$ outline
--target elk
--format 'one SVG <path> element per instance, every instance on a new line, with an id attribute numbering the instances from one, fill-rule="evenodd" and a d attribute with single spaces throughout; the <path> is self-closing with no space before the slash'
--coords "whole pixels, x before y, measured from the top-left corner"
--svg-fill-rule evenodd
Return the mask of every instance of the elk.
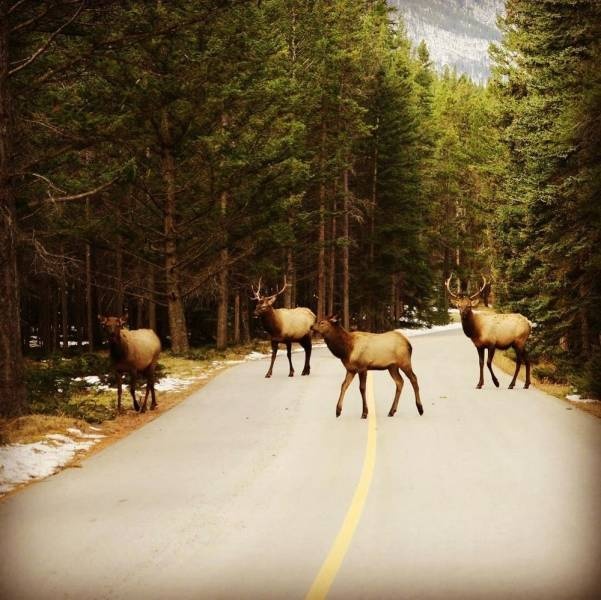
<path id="1" fill-rule="evenodd" d="M 255 317 L 260 317 L 263 326 L 271 338 L 272 353 L 270 366 L 265 376 L 267 379 L 272 376 L 273 367 L 280 342 L 286 344 L 288 361 L 290 366 L 289 377 L 294 377 L 294 371 L 291 358 L 291 346 L 294 341 L 298 343 L 305 349 L 305 362 L 302 375 L 310 375 L 310 359 L 312 347 L 312 340 L 311 327 L 317 318 L 309 308 L 301 307 L 290 309 L 282 308 L 274 309 L 273 305 L 278 296 L 289 286 L 285 278 L 283 287 L 271 296 L 261 296 L 261 280 L 260 278 L 256 291 L 252 285 L 253 298 L 257 303 L 254 313 Z"/>
<path id="2" fill-rule="evenodd" d="M 530 361 L 525 347 L 532 328 L 532 323 L 525 317 L 519 313 L 505 314 L 485 314 L 472 311 L 479 304 L 480 295 L 487 285 L 486 277 L 482 276 L 483 284 L 479 291 L 472 295 L 458 295 L 453 293 L 450 288 L 450 282 L 453 276 L 452 272 L 445 285 L 452 304 L 459 309 L 463 330 L 466 336 L 471 339 L 478 352 L 480 375 L 476 388 L 481 389 L 484 383 L 483 370 L 485 349 L 488 349 L 487 366 L 491 374 L 494 385 L 499 388 L 499 382 L 492 369 L 492 362 L 496 349 L 505 350 L 512 346 L 516 353 L 516 369 L 508 389 L 513 389 L 522 363 L 526 364 L 526 378 L 524 388 L 528 388 L 530 384 Z"/>
<path id="3" fill-rule="evenodd" d="M 312 329 L 322 335 L 330 351 L 341 360 L 347 372 L 342 385 L 336 409 L 336 418 L 342 413 L 343 399 L 347 389 L 354 377 L 358 372 L 363 406 L 362 419 L 367 418 L 368 410 L 365 392 L 367 375 L 367 370 L 388 370 L 396 385 L 396 392 L 388 416 L 392 417 L 396 412 L 400 395 L 403 387 L 403 380 L 399 369 L 407 376 L 414 389 L 417 411 L 422 415 L 423 409 L 420 399 L 418 382 L 411 365 L 412 346 L 402 333 L 393 331 L 377 334 L 359 331 L 349 332 L 340 324 L 338 316 L 332 315 L 314 325 Z"/>
<path id="4" fill-rule="evenodd" d="M 117 382 L 117 410 L 121 413 L 122 381 L 122 373 L 129 373 L 130 392 L 133 400 L 134 410 L 144 413 L 146 409 L 148 396 L 150 391 L 152 398 L 150 409 L 154 410 L 157 405 L 154 386 L 155 380 L 155 371 L 161 348 L 160 340 L 154 331 L 150 329 L 131 330 L 124 328 L 128 320 L 128 316 L 126 312 L 123 317 L 98 315 L 99 321 L 107 333 L 109 340 L 109 354 Z M 137 375 L 143 373 L 147 381 L 145 396 L 141 408 L 136 399 L 135 391 Z"/>

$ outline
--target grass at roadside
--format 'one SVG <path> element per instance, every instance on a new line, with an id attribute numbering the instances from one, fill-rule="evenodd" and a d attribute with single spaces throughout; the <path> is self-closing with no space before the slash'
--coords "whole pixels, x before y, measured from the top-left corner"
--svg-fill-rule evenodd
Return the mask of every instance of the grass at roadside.
<path id="1" fill-rule="evenodd" d="M 160 379 L 157 394 L 158 409 L 141 415 L 133 411 L 131 398 L 125 377 L 122 401 L 123 413 L 117 416 L 116 407 L 116 390 L 107 386 L 113 384 L 106 352 L 98 352 L 83 364 L 79 356 L 77 360 L 56 358 L 50 361 L 29 361 L 27 367 L 33 413 L 22 417 L 0 420 L 0 444 L 31 443 L 44 440 L 48 434 L 64 434 L 68 428 L 75 428 L 88 433 L 90 423 L 100 427 L 107 438 L 97 445 L 96 449 L 105 446 L 108 442 L 121 437 L 176 405 L 192 393 L 201 388 L 216 374 L 234 361 L 242 360 L 251 352 L 267 352 L 268 343 L 259 341 L 218 351 L 213 348 L 194 348 L 185 357 L 173 355 L 169 352 L 162 352 L 159 362 Z M 145 386 L 144 378 L 139 378 L 136 395 L 143 394 Z M 91 376 L 96 381 L 91 385 L 85 380 Z M 167 389 L 159 390 L 164 385 Z"/>
<path id="2" fill-rule="evenodd" d="M 537 376 L 537 373 L 546 373 L 552 371 L 553 367 L 550 363 L 540 362 L 533 366 L 531 373 L 531 378 L 532 382 L 536 388 L 546 393 L 556 397 L 577 408 L 583 410 L 601 418 L 601 402 L 586 403 L 580 402 L 574 402 L 567 400 L 566 396 L 574 390 L 570 384 L 551 381 L 548 378 Z M 515 370 L 516 364 L 511 351 L 504 352 L 495 352 L 494 364 L 507 373 L 513 376 Z M 518 381 L 524 381 L 525 375 L 525 368 L 523 365 L 518 376 Z"/>

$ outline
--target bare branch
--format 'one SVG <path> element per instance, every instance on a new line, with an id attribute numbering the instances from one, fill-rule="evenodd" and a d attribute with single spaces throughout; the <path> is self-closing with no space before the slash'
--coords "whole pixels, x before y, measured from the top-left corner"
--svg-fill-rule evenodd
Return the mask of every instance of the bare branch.
<path id="1" fill-rule="evenodd" d="M 96 194 L 105 189 L 109 187 L 119 179 L 119 175 L 108 182 L 99 186 L 95 189 L 84 192 L 77 194 L 56 197 L 49 194 L 49 200 L 56 202 L 63 202 L 83 199 Z M 45 202 L 45 200 L 42 200 L 32 203 L 34 205 L 40 204 Z"/>
<path id="2" fill-rule="evenodd" d="M 83 0 L 80 4 L 71 18 L 67 21 L 52 34 L 45 43 L 41 46 L 31 55 L 27 58 L 21 60 L 19 65 L 9 70 L 8 75 L 11 76 L 25 68 L 33 62 L 48 49 L 50 45 L 59 34 L 79 16 L 85 4 L 85 0 Z"/>

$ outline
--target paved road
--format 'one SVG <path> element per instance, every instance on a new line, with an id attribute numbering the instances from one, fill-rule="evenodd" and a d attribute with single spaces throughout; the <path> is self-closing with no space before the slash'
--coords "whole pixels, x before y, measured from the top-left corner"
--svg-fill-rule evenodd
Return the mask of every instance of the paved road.
<path id="1" fill-rule="evenodd" d="M 413 338 L 414 368 L 420 381 L 425 415 L 418 417 L 409 383 L 405 385 L 396 417 L 386 418 L 395 388 L 387 372 L 372 375 L 376 406 L 372 442 L 367 443 L 370 424 L 360 419 L 361 404 L 356 380 L 349 390 L 341 419 L 333 415 L 344 368 L 324 349 L 315 350 L 312 376 L 288 379 L 285 355 L 279 357 L 272 380 L 263 379 L 266 361 L 246 363 L 226 371 L 172 411 L 85 461 L 83 469 L 69 469 L 0 502 L 0 537 L 3 551 L 0 563 L 0 597 L 4 599 L 111 598 L 303 598 L 311 588 L 342 526 L 349 538 L 339 551 L 340 567 L 335 573 L 328 597 L 343 599 L 366 598 L 600 598 L 601 584 L 601 421 L 537 391 L 493 389 L 488 378 L 484 390 L 473 389 L 477 378 L 477 354 L 460 330 Z M 365 504 L 357 509 L 358 523 L 355 530 L 344 520 L 360 480 L 368 486 Z M 363 465 L 370 443 L 375 459 L 372 469 Z M 295 364 L 302 364 L 302 355 L 294 355 Z M 505 388 L 510 378 L 500 373 Z"/>

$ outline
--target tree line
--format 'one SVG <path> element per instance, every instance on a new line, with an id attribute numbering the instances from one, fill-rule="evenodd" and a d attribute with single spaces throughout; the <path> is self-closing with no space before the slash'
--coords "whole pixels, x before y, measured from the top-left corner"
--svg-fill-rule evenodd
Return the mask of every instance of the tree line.
<path id="1" fill-rule="evenodd" d="M 508 307 L 518 301 L 527 315 L 538 319 L 539 285 L 522 263 L 525 251 L 541 252 L 527 242 L 527 228 L 534 225 L 518 211 L 534 210 L 538 183 L 532 173 L 528 192 L 516 152 L 540 139 L 517 140 L 516 136 L 536 134 L 521 118 L 537 119 L 538 98 L 528 99 L 517 83 L 534 86 L 541 98 L 545 91 L 531 82 L 544 75 L 522 69 L 552 70 L 554 83 L 582 102 L 578 108 L 565 97 L 563 131 L 581 135 L 562 187 L 554 177 L 549 180 L 568 197 L 570 184 L 581 195 L 577 205 L 591 211 L 584 188 L 573 179 L 588 173 L 591 186 L 596 182 L 593 129 L 578 120 L 592 116 L 597 92 L 593 31 L 583 35 L 571 56 L 579 71 L 561 63 L 582 88 L 569 84 L 549 61 L 516 59 L 530 26 L 521 10 L 536 11 L 533 2 L 508 3 L 505 38 L 496 55 L 497 69 L 487 89 L 450 70 L 435 72 L 424 43 L 412 48 L 402 24 L 383 1 L 318 0 L 98 2 L 55 0 L 40 2 L 0 0 L 0 198 L 2 209 L 2 273 L 4 313 L 0 314 L 0 414 L 9 415 L 26 411 L 26 394 L 22 384 L 23 356 L 31 352 L 32 340 L 44 354 L 67 350 L 70 344 L 90 351 L 100 346 L 97 315 L 128 313 L 133 327 L 152 326 L 175 353 L 186 353 L 191 345 L 214 344 L 220 348 L 249 339 L 254 334 L 249 287 L 260 280 L 273 289 L 287 279 L 284 306 L 305 305 L 320 315 L 339 313 L 344 325 L 375 331 L 418 320 L 443 322 L 448 318 L 444 281 L 454 270 L 464 290 L 485 272 Z M 576 235 L 578 223 L 585 222 L 589 236 L 568 256 L 580 260 L 595 231 L 591 217 L 566 206 Z M 594 290 L 577 292 L 591 310 L 587 323 L 590 349 L 600 328 L 593 316 Z M 569 2 L 575 14 L 581 5 L 596 11 L 593 2 Z M 556 9 L 557 2 L 543 2 L 540 11 Z M 547 157 L 528 155 L 531 166 Z M 587 277 L 599 275 L 591 261 Z M 578 119 L 577 133 L 567 119 Z"/>

